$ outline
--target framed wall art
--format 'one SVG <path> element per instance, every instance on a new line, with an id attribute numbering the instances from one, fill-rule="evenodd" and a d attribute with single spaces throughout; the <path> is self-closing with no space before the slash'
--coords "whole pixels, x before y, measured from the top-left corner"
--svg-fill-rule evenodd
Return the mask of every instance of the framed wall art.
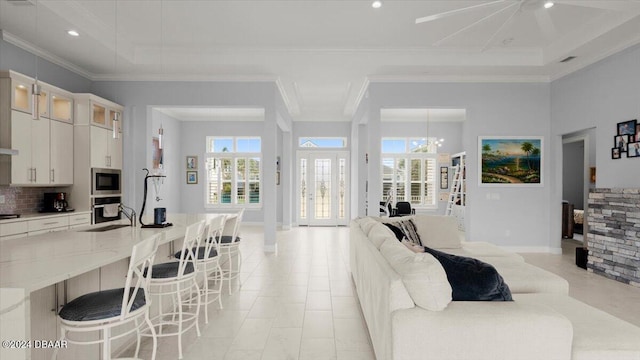
<path id="1" fill-rule="evenodd" d="M 189 184 L 197 184 L 198 182 L 198 172 L 196 171 L 187 171 L 186 174 L 186 183 Z"/>
<path id="2" fill-rule="evenodd" d="M 186 156 L 186 168 L 189 170 L 197 170 L 198 166 L 198 160 L 197 156 Z"/>
<path id="3" fill-rule="evenodd" d="M 479 182 L 479 186 L 543 186 L 543 137 L 505 136 L 489 136 L 487 137 L 479 137 L 478 143 L 479 164 Z"/>
<path id="4" fill-rule="evenodd" d="M 440 189 L 448 189 L 449 187 L 449 181 L 448 172 L 449 168 L 446 166 L 441 166 L 440 169 Z"/>

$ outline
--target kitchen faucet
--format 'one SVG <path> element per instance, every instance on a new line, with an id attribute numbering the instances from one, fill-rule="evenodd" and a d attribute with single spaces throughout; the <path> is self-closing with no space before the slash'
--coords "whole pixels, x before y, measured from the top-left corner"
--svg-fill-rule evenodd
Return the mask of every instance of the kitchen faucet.
<path id="1" fill-rule="evenodd" d="M 125 205 L 121 203 L 120 202 L 119 208 L 122 212 L 130 221 L 132 227 L 136 227 L 137 226 L 136 221 L 136 214 L 134 209 Z"/>

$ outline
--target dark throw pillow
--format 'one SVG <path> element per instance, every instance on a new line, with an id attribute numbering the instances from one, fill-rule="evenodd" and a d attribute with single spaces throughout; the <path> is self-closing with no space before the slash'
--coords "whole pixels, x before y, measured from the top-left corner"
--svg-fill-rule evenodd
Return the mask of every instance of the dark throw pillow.
<path id="1" fill-rule="evenodd" d="M 404 234 L 408 241 L 415 245 L 422 246 L 421 240 L 417 232 L 417 229 L 414 222 L 410 219 L 406 220 L 402 220 L 397 222 L 397 224 Z"/>
<path id="2" fill-rule="evenodd" d="M 509 288 L 502 277 L 492 265 L 473 258 L 458 256 L 425 247 L 425 251 L 434 256 L 442 265 L 446 273 L 449 282 L 452 288 L 452 301 L 513 301 L 511 293 Z"/>
<path id="3" fill-rule="evenodd" d="M 404 232 L 399 228 L 392 224 L 388 223 L 382 223 L 386 226 L 391 230 L 399 241 L 401 241 L 404 237 Z"/>

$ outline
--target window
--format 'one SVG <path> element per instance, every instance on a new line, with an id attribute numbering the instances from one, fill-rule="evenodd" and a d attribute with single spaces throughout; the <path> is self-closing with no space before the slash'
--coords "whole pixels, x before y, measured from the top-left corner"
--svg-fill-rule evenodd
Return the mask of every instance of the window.
<path id="1" fill-rule="evenodd" d="M 437 207 L 436 190 L 436 158 L 437 146 L 434 139 L 394 138 L 383 138 L 381 146 L 382 154 L 381 160 L 382 190 L 382 200 L 387 201 L 390 191 L 395 197 L 394 201 L 409 201 L 413 207 L 432 208 Z"/>
<path id="2" fill-rule="evenodd" d="M 206 161 L 207 177 L 206 206 L 220 205 L 261 206 L 261 138 L 257 137 L 206 137 L 207 147 Z"/>
<path id="3" fill-rule="evenodd" d="M 345 138 L 339 138 L 317 137 L 299 137 L 299 147 L 304 148 L 345 148 L 347 143 Z"/>

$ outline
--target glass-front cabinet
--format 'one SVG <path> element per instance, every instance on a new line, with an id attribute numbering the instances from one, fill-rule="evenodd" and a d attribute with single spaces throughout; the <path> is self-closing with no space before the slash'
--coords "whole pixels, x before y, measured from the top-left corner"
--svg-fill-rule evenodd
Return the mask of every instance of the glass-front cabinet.
<path id="1" fill-rule="evenodd" d="M 71 96 L 60 92 L 56 92 L 52 91 L 51 96 L 50 107 L 51 119 L 66 122 L 73 123 L 73 101 Z"/>
<path id="2" fill-rule="evenodd" d="M 110 124 L 108 124 L 106 115 L 107 111 L 106 107 L 103 105 L 92 101 L 92 109 L 91 124 L 103 127 L 110 127 Z"/>
<path id="3" fill-rule="evenodd" d="M 12 109 L 23 112 L 30 113 L 31 111 L 31 83 L 26 80 L 22 80 L 21 78 L 11 78 L 12 94 L 11 100 L 11 104 Z"/>

